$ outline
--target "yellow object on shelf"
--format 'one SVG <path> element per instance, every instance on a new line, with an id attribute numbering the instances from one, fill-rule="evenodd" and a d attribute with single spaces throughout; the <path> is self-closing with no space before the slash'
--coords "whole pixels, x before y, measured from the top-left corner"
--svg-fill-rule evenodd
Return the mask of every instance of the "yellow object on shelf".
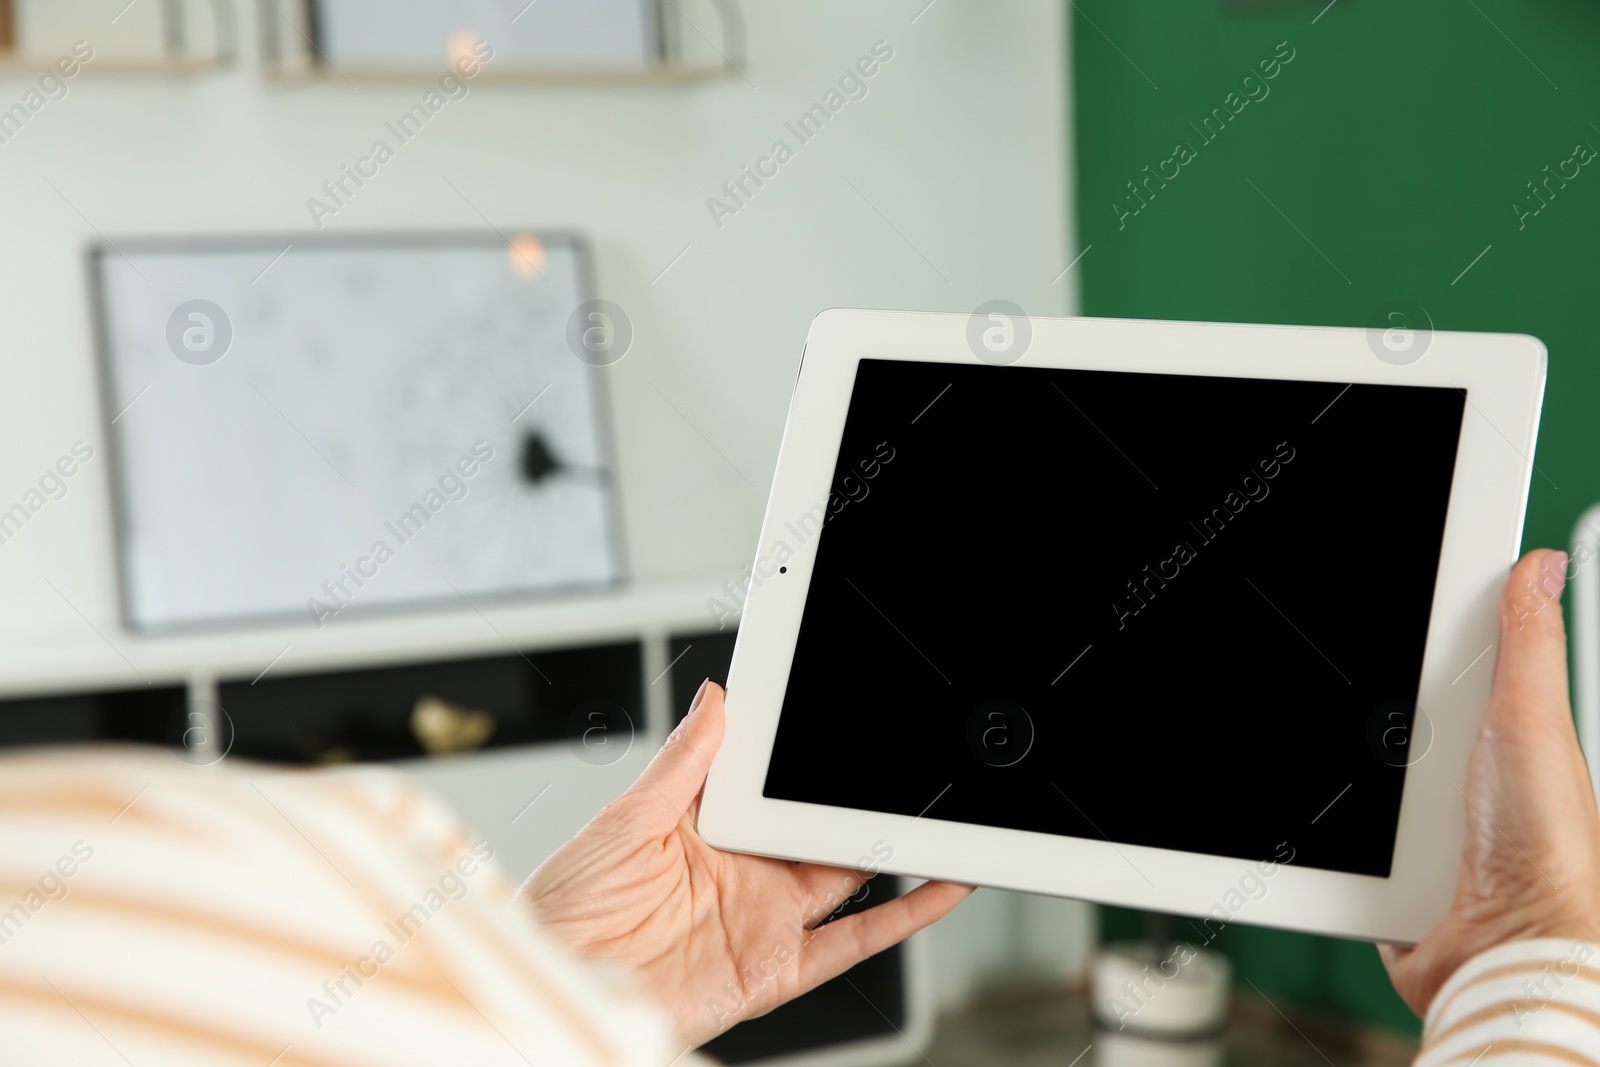
<path id="1" fill-rule="evenodd" d="M 495 732 L 496 720 L 492 713 L 463 707 L 428 693 L 417 700 L 410 718 L 410 729 L 424 751 L 433 756 L 456 754 L 475 751 L 483 746 Z"/>

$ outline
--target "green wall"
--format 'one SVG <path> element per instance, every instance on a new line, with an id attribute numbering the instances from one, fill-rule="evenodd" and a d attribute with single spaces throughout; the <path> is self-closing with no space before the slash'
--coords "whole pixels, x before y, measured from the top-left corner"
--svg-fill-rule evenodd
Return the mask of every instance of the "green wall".
<path id="1" fill-rule="evenodd" d="M 1600 160 L 1568 163 L 1580 143 L 1600 150 L 1600 7 L 1578 0 L 1342 0 L 1307 4 L 1074 0 L 1072 7 L 1080 238 L 1083 311 L 1087 315 L 1371 326 L 1398 300 L 1423 307 L 1437 329 L 1527 332 L 1550 348 L 1550 372 L 1524 544 L 1565 546 L 1579 513 L 1600 498 L 1600 366 L 1594 358 L 1600 336 L 1596 291 L 1600 275 Z M 1414 1032 L 1418 1024 L 1390 990 L 1372 946 L 1233 926 L 1219 940 L 1244 974 L 1270 994 Z M 1526 184 L 1577 166 L 1578 174 L 1538 202 Z M 1138 932 L 1138 917 L 1108 908 L 1102 924 L 1110 937 Z M 1294 56 L 1268 81 L 1244 82 L 1285 43 Z M 1197 129 L 1216 107 L 1230 116 L 1209 142 Z M 1174 179 L 1139 186 L 1143 204 L 1126 187 L 1162 170 Z M 1166 163 L 1182 141 L 1194 158 Z"/>

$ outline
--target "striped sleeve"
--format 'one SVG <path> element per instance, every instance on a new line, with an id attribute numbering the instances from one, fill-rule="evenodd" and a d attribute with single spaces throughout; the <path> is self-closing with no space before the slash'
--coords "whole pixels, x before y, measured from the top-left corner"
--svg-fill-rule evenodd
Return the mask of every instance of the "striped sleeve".
<path id="1" fill-rule="evenodd" d="M 1428 1012 L 1423 1047 L 1414 1067 L 1462 1067 L 1508 1063 L 1538 1067 L 1600 1067 L 1600 944 L 1586 941 L 1539 939 L 1510 942 L 1479 954 L 1461 967 L 1440 990 Z"/>
<path id="2" fill-rule="evenodd" d="M 571 957 L 512 903 L 513 886 L 495 862 L 493 848 L 395 771 L 371 768 L 316 773 L 190 766 L 165 753 L 63 749 L 0 758 L 0 1064 L 210 1067 L 431 1067 L 449 1063 L 513 1067 L 683 1067 L 700 1062 L 682 1048 L 666 1015 L 623 976 L 602 973 Z"/>

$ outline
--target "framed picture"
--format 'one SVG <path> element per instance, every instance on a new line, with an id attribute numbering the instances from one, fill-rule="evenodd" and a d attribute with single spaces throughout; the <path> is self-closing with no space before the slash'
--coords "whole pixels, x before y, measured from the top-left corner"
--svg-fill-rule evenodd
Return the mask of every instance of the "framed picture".
<path id="1" fill-rule="evenodd" d="M 574 235 L 523 233 L 508 241 L 493 235 L 120 241 L 91 251 L 117 516 L 124 614 L 129 627 L 146 630 L 298 617 L 318 629 L 353 614 L 605 587 L 620 581 L 621 565 L 601 359 L 583 345 L 612 324 L 591 302 L 586 246 Z"/>
<path id="2" fill-rule="evenodd" d="M 486 40 L 493 49 L 493 63 L 531 67 L 619 67 L 653 65 L 661 60 L 663 42 L 656 0 L 358 0 L 311 0 L 312 37 L 326 61 L 374 66 L 448 62 L 462 41 Z"/>

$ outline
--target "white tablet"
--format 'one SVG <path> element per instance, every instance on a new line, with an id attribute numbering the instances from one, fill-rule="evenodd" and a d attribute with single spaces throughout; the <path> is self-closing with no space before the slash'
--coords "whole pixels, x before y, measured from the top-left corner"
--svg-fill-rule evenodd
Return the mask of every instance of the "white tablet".
<path id="1" fill-rule="evenodd" d="M 1545 374 L 1544 346 L 1526 336 L 1160 322 L 829 310 L 813 321 L 796 386 L 729 678 L 727 734 L 707 782 L 698 827 L 710 843 L 729 849 L 1100 901 L 1192 916 L 1203 941 L 1231 921 L 1394 942 L 1418 941 L 1448 910 L 1463 838 L 1463 777 L 1493 673 L 1497 597 L 1519 542 Z"/>

